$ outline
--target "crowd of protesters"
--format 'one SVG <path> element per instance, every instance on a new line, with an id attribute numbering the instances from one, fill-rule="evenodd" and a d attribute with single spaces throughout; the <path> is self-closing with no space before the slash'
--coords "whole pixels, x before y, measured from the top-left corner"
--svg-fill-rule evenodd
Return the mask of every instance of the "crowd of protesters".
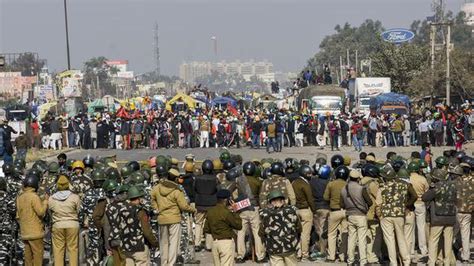
<path id="1" fill-rule="evenodd" d="M 359 151 L 365 146 L 382 147 L 392 147 L 418 145 L 427 142 L 435 146 L 453 146 L 460 151 L 464 142 L 470 139 L 473 121 L 470 106 L 465 105 L 461 108 L 454 110 L 445 106 L 439 105 L 431 108 L 412 108 L 412 112 L 406 115 L 386 114 L 373 114 L 343 113 L 336 116 L 329 113 L 321 115 L 314 115 L 296 112 L 279 110 L 253 109 L 242 111 L 235 110 L 185 111 L 180 112 L 158 111 L 150 111 L 145 114 L 137 112 L 133 115 L 125 117 L 109 113 L 103 113 L 91 115 L 82 114 L 72 117 L 55 117 L 50 115 L 40 121 L 33 120 L 26 131 L 32 147 L 48 149 L 59 149 L 63 147 L 89 149 L 129 149 L 144 148 L 153 149 L 170 148 L 223 147 L 239 147 L 243 145 L 254 148 L 265 146 L 269 152 L 279 152 L 285 147 L 312 145 L 333 150 L 352 145 Z"/>

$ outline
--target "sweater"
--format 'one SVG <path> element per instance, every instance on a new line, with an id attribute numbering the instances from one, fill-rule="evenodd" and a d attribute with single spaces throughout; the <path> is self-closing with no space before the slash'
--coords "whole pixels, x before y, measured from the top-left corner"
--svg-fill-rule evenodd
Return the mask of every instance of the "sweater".
<path id="1" fill-rule="evenodd" d="M 350 216 L 354 215 L 355 216 L 364 216 L 368 213 L 370 204 L 372 206 L 372 201 L 365 187 L 354 181 L 349 181 L 343 188 L 341 191 L 341 207 L 346 208 L 346 215 Z"/>
<path id="2" fill-rule="evenodd" d="M 75 194 L 68 190 L 64 191 L 59 191 L 52 195 L 49 199 L 49 208 L 51 212 L 53 228 L 79 228 L 78 215 L 81 202 L 79 196 Z"/>
<path id="3" fill-rule="evenodd" d="M 34 188 L 26 187 L 21 194 L 17 197 L 17 220 L 19 221 L 20 227 L 21 236 L 23 240 L 31 240 L 42 239 L 44 236 L 44 226 L 42 220 L 46 213 L 48 204 L 48 200 L 41 200 L 34 190 Z"/>

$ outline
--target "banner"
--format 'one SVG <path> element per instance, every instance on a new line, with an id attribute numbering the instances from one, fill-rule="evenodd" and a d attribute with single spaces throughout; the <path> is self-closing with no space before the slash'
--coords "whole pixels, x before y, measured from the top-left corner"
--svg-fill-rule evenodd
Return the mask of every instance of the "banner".
<path id="1" fill-rule="evenodd" d="M 53 85 L 38 85 L 36 86 L 35 87 L 35 94 L 40 101 L 40 103 L 45 103 L 51 101 L 55 99 L 54 94 L 54 89 Z"/>
<path id="2" fill-rule="evenodd" d="M 63 78 L 62 83 L 62 90 L 61 92 L 63 96 L 67 98 L 72 97 L 80 97 L 82 96 L 82 92 L 79 80 L 75 78 Z"/>

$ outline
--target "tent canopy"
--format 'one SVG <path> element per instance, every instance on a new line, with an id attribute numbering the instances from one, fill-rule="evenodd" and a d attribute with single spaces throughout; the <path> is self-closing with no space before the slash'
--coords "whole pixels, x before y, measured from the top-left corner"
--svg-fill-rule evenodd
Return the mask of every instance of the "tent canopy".
<path id="1" fill-rule="evenodd" d="M 179 93 L 171 99 L 166 103 L 166 108 L 168 111 L 172 111 L 172 105 L 176 103 L 177 102 L 182 102 L 186 104 L 190 109 L 195 109 L 195 100 L 191 97 L 185 94 L 181 93 Z"/>
<path id="2" fill-rule="evenodd" d="M 96 112 L 96 109 L 102 109 L 106 107 L 103 102 L 102 99 L 97 99 L 92 102 L 88 104 L 88 113 L 92 113 Z"/>
<path id="3" fill-rule="evenodd" d="M 213 99 L 213 103 L 219 105 L 227 105 L 229 103 L 233 106 L 235 107 L 237 103 L 236 100 L 233 99 L 229 97 L 217 97 Z"/>

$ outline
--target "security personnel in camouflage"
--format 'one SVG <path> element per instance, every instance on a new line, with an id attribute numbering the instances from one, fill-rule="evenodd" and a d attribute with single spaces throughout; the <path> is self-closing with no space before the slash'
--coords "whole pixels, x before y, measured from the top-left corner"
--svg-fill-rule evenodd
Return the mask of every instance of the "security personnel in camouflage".
<path id="1" fill-rule="evenodd" d="M 13 246 L 12 244 L 15 236 L 16 224 L 15 217 L 16 213 L 15 212 L 16 208 L 15 199 L 7 190 L 7 183 L 5 178 L 0 178 L 0 265 L 8 265 L 12 263 L 13 255 Z"/>
<path id="2" fill-rule="evenodd" d="M 270 257 L 270 265 L 296 265 L 297 263 L 296 252 L 298 244 L 298 237 L 302 230 L 301 224 L 296 211 L 296 207 L 286 204 L 286 200 L 284 194 L 278 190 L 273 190 L 268 194 L 267 199 L 269 206 L 260 210 L 261 224 L 259 234 L 262 238 L 265 244 L 266 250 Z"/>
<path id="3" fill-rule="evenodd" d="M 126 210 L 121 213 L 122 218 L 125 223 L 125 228 L 122 235 L 122 247 L 126 257 L 126 265 L 149 265 L 151 264 L 148 244 L 155 247 L 159 245 L 158 241 L 155 236 L 154 236 L 149 223 L 149 218 L 140 201 L 144 194 L 143 190 L 136 186 L 131 186 L 127 193 L 129 201 Z"/>
<path id="4" fill-rule="evenodd" d="M 470 246 L 471 226 L 472 214 L 474 211 L 474 171 L 472 171 L 471 165 L 465 162 L 460 164 L 459 168 L 463 169 L 462 170 L 462 175 L 458 176 L 455 180 L 457 188 L 457 222 L 461 236 L 462 246 L 461 259 L 463 263 L 469 263 L 470 251 L 469 244 Z"/>
<path id="5" fill-rule="evenodd" d="M 448 173 L 445 169 L 439 168 L 433 171 L 432 176 L 433 183 L 430 185 L 430 189 L 422 195 L 422 200 L 429 205 L 430 225 L 430 230 L 428 246 L 428 254 L 429 256 L 428 265 L 435 265 L 438 257 L 438 245 L 441 235 L 444 234 L 444 265 L 452 265 L 456 263 L 452 259 L 453 228 L 456 222 L 456 213 L 457 191 L 455 182 L 448 179 Z"/>
<path id="6" fill-rule="evenodd" d="M 129 187 L 128 185 L 120 185 L 116 190 L 116 195 L 114 198 L 106 207 L 105 213 L 111 229 L 107 240 L 111 249 L 114 261 L 114 265 L 120 266 L 124 266 L 126 258 L 122 247 L 123 239 L 123 235 L 126 228 L 127 223 L 126 222 L 121 214 L 127 211 L 127 205 L 126 201 L 128 197 L 127 194 Z"/>
<path id="7" fill-rule="evenodd" d="M 101 233 L 93 222 L 92 214 L 96 205 L 99 200 L 105 198 L 105 194 L 102 187 L 105 180 L 106 180 L 104 171 L 99 170 L 95 170 L 92 172 L 93 188 L 86 191 L 83 198 L 81 210 L 79 216 L 79 220 L 82 224 L 84 228 L 88 229 L 88 242 L 86 254 L 87 264 L 90 265 L 97 265 L 100 261 L 103 254 L 102 249 L 103 247 L 100 246 L 100 237 Z"/>
<path id="8" fill-rule="evenodd" d="M 73 173 L 71 176 L 71 181 L 72 187 L 71 191 L 79 195 L 82 201 L 83 197 L 84 199 L 84 194 L 94 186 L 90 177 L 84 174 L 84 171 L 85 167 L 83 162 L 81 161 L 75 161 L 72 165 Z"/>
<path id="9" fill-rule="evenodd" d="M 106 251 L 111 251 L 110 244 L 108 240 L 110 235 L 110 224 L 106 217 L 105 210 L 106 212 L 107 205 L 111 203 L 114 199 L 115 195 L 115 191 L 118 187 L 118 183 L 114 180 L 108 178 L 103 184 L 103 189 L 105 194 L 105 198 L 99 199 L 96 205 L 92 214 L 92 219 L 96 228 L 97 228 L 99 232 L 102 232 L 103 240 L 103 245 Z"/>
<path id="10" fill-rule="evenodd" d="M 51 195 L 55 193 L 56 180 L 57 180 L 60 168 L 59 164 L 55 162 L 51 162 L 48 166 L 48 174 L 45 175 L 41 181 L 41 182 L 40 186 L 38 190 L 38 194 L 40 197 L 44 195 L 48 191 Z"/>
<path id="11" fill-rule="evenodd" d="M 10 198 L 14 201 L 20 193 L 23 187 L 23 181 L 25 178 L 23 175 L 23 164 L 18 164 L 12 165 L 7 163 L 2 166 L 2 169 L 5 175 L 5 180 L 7 180 L 7 188 L 6 190 Z M 11 254 L 17 253 L 16 255 L 10 258 L 14 264 L 23 265 L 23 257 L 24 245 L 21 236 L 18 222 L 15 218 L 11 225 L 11 233 L 13 244 L 11 247 Z"/>
<path id="12" fill-rule="evenodd" d="M 397 253 L 395 243 L 398 243 L 398 247 L 403 265 L 410 265 L 411 259 L 404 233 L 404 222 L 406 207 L 413 205 L 417 198 L 416 193 L 408 183 L 399 179 L 395 171 L 391 166 L 387 164 L 381 169 L 381 175 L 385 182 L 381 185 L 376 198 L 376 211 L 377 215 L 381 220 L 381 226 L 385 242 L 387 246 L 390 262 L 391 264 L 396 265 L 397 263 Z"/>
<path id="13" fill-rule="evenodd" d="M 263 208 L 268 207 L 267 197 L 270 191 L 277 190 L 281 191 L 290 205 L 295 205 L 296 201 L 296 197 L 292 186 L 288 179 L 284 177 L 284 170 L 283 172 L 284 167 L 281 162 L 273 162 L 270 167 L 271 171 L 271 176 L 267 179 L 263 181 L 262 186 L 259 197 L 260 203 L 260 207 Z"/>

